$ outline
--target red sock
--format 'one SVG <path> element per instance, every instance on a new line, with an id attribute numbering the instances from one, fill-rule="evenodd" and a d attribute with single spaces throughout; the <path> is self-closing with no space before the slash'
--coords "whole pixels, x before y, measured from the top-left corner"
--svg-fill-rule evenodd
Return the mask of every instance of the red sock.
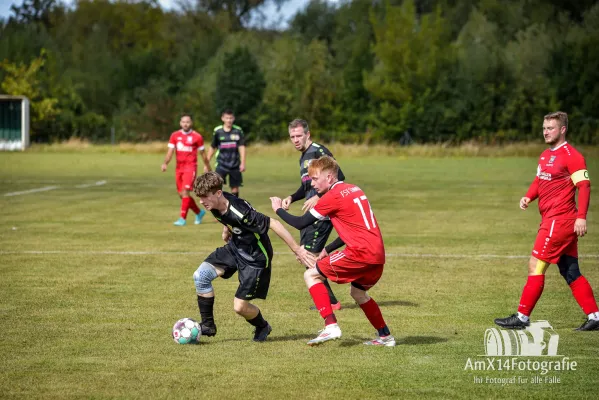
<path id="1" fill-rule="evenodd" d="M 194 197 L 188 197 L 189 201 L 189 207 L 195 214 L 199 214 L 200 212 L 200 210 L 197 204 L 193 198 Z"/>
<path id="2" fill-rule="evenodd" d="M 574 297 L 583 311 L 586 315 L 597 312 L 599 311 L 596 301 L 594 297 L 593 291 L 589 283 L 584 276 L 581 276 L 569 285 L 571 289 Z"/>
<path id="3" fill-rule="evenodd" d="M 190 207 L 190 202 L 191 198 L 189 197 L 184 197 L 182 198 L 181 209 L 180 214 L 181 218 L 186 219 L 188 211 Z"/>
<path id="4" fill-rule="evenodd" d="M 370 300 L 365 303 L 360 305 L 361 308 L 371 324 L 374 328 L 378 330 L 384 328 L 386 325 L 379 307 L 375 300 L 371 298 Z"/>
<path id="5" fill-rule="evenodd" d="M 333 313 L 328 293 L 326 286 L 322 283 L 318 283 L 309 288 L 310 295 L 313 299 L 314 303 L 320 314 L 323 319 L 325 319 L 325 325 L 336 323 L 336 320 Z"/>
<path id="6" fill-rule="evenodd" d="M 518 313 L 519 312 L 529 317 L 535 306 L 543 291 L 544 285 L 545 275 L 530 275 L 525 286 L 523 290 L 518 309 Z"/>

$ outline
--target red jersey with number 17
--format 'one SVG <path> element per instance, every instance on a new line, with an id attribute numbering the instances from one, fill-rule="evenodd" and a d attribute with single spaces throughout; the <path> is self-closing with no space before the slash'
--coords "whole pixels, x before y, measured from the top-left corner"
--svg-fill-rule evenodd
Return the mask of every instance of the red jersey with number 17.
<path id="1" fill-rule="evenodd" d="M 315 207 L 310 210 L 311 214 L 320 220 L 329 217 L 339 236 L 346 246 L 344 252 L 348 258 L 367 264 L 385 264 L 385 253 L 383 241 L 379 226 L 365 194 L 359 187 L 341 181 L 334 184 L 319 200 Z"/>
<path id="2" fill-rule="evenodd" d="M 176 152 L 176 170 L 190 170 L 197 171 L 197 152 L 203 150 L 204 150 L 204 144 L 203 137 L 198 132 L 194 131 L 186 132 L 180 130 L 172 133 L 168 145 L 169 148 L 175 148 Z"/>

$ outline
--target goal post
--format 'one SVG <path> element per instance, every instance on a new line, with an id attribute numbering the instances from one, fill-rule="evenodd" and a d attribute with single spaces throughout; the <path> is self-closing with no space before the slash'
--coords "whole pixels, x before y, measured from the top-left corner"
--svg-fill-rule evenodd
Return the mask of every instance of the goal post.
<path id="1" fill-rule="evenodd" d="M 29 138 L 30 134 L 30 103 L 28 98 L 24 96 L 18 96 L 0 95 L 0 150 L 8 151 L 19 150 L 24 150 L 29 146 L 30 142 Z"/>

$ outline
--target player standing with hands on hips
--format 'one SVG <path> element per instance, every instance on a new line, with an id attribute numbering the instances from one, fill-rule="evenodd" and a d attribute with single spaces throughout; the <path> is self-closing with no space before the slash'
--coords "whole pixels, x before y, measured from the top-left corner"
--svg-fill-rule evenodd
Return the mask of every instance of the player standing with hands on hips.
<path id="1" fill-rule="evenodd" d="M 175 174 L 177 190 L 181 200 L 180 218 L 173 224 L 176 226 L 182 226 L 186 225 L 186 219 L 189 208 L 196 214 L 195 225 L 200 224 L 205 213 L 204 209 L 201 211 L 190 194 L 197 172 L 197 153 L 200 152 L 204 165 L 204 171 L 210 170 L 209 160 L 205 154 L 203 137 L 197 132 L 192 129 L 192 117 L 188 114 L 182 114 L 180 121 L 181 130 L 172 133 L 168 145 L 168 150 L 161 168 L 162 172 L 166 171 L 174 153 L 176 154 L 176 167 Z"/>
<path id="2" fill-rule="evenodd" d="M 538 198 L 539 202 L 539 209 L 542 219 L 529 263 L 527 283 L 524 287 L 517 313 L 505 318 L 495 319 L 495 323 L 503 328 L 522 329 L 530 325 L 529 318 L 544 288 L 545 272 L 550 264 L 557 264 L 561 274 L 570 288 L 575 299 L 587 317 L 584 323 L 575 330 L 582 331 L 599 330 L 599 310 L 590 284 L 580 272 L 578 261 L 578 237 L 583 237 L 587 232 L 586 218 L 590 200 L 590 181 L 584 157 L 573 147 L 567 143 L 565 136 L 568 128 L 568 117 L 566 113 L 558 111 L 544 116 L 543 133 L 545 141 L 550 147 L 541 154 L 538 165 L 537 174 L 527 193 L 520 201 L 520 208 L 526 210 L 531 202 Z M 575 195 L 578 188 L 578 210 Z"/>

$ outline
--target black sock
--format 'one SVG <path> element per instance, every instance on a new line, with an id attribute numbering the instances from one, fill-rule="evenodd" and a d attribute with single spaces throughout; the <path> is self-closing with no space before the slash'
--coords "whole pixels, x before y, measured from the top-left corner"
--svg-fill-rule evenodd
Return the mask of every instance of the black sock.
<path id="1" fill-rule="evenodd" d="M 202 322 L 208 325 L 214 326 L 215 324 L 214 322 L 213 309 L 215 297 L 205 297 L 197 296 L 197 300 Z"/>
<path id="2" fill-rule="evenodd" d="M 239 197 L 239 192 L 232 192 L 231 194 L 237 197 Z"/>
<path id="3" fill-rule="evenodd" d="M 330 286 L 328 279 L 323 282 L 325 286 L 327 289 L 330 301 L 331 304 L 335 304 L 339 302 L 338 301 Z"/>
<path id="4" fill-rule="evenodd" d="M 388 327 L 386 326 L 378 330 L 378 335 L 381 337 L 388 336 L 390 335 L 390 331 Z"/>
<path id="5" fill-rule="evenodd" d="M 254 318 L 250 320 L 247 320 L 247 322 L 254 326 L 258 328 L 262 328 L 266 326 L 267 325 L 267 321 L 265 320 L 264 319 L 260 311 L 259 311 L 257 316 Z"/>

